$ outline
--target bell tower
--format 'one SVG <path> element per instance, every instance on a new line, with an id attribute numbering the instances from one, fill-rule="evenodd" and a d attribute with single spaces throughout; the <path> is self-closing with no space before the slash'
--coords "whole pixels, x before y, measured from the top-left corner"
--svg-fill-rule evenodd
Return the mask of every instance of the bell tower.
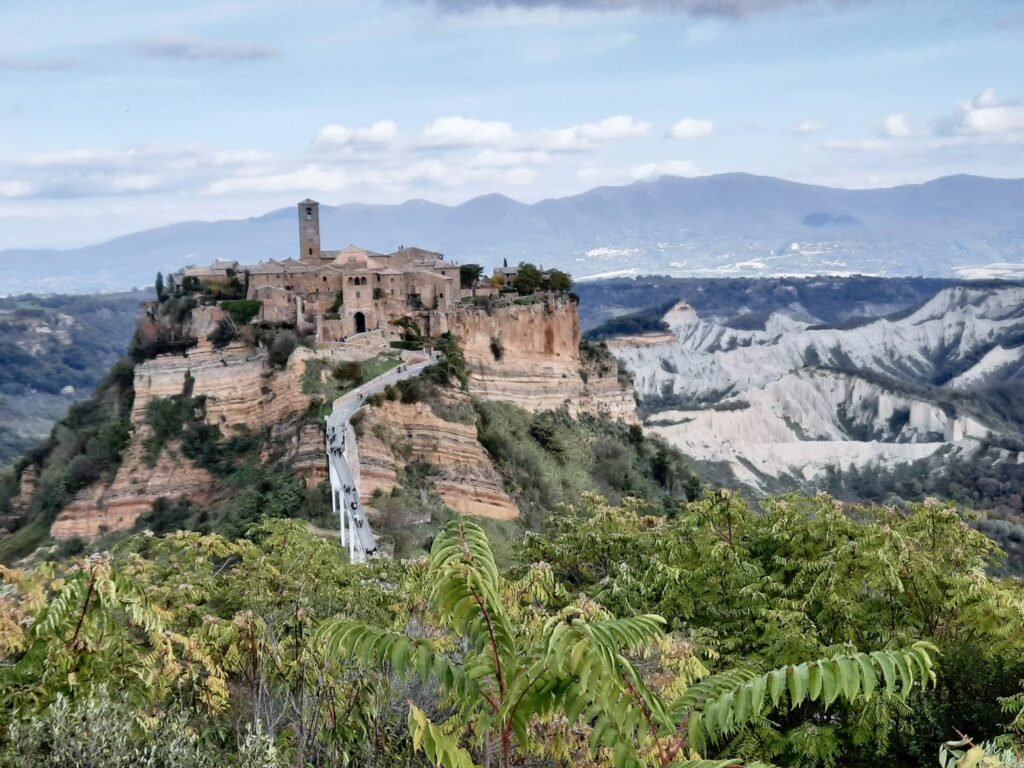
<path id="1" fill-rule="evenodd" d="M 299 259 L 304 260 L 319 260 L 321 256 L 321 251 L 319 221 L 319 203 L 310 199 L 298 203 L 298 211 L 300 246 Z"/>

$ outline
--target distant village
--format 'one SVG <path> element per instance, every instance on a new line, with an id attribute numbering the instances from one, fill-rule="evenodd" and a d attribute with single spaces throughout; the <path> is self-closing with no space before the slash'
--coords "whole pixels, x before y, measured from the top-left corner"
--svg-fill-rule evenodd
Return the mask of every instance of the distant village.
<path id="1" fill-rule="evenodd" d="M 544 270 L 528 264 L 498 267 L 488 279 L 477 264 L 460 265 L 445 260 L 443 254 L 405 245 L 386 255 L 350 245 L 340 250 L 321 249 L 318 202 L 308 199 L 298 203 L 299 245 L 298 257 L 243 265 L 235 261 L 216 261 L 208 266 L 189 266 L 178 276 L 184 291 L 201 291 L 216 298 L 258 302 L 251 321 L 257 324 L 290 325 L 315 334 L 317 342 L 339 342 L 364 333 L 376 331 L 387 333 L 392 324 L 403 318 L 415 318 L 424 333 L 436 336 L 448 330 L 447 316 L 461 306 L 498 299 L 504 294 L 531 295 L 537 290 L 568 291 L 572 284 L 568 274 L 556 270 Z"/>

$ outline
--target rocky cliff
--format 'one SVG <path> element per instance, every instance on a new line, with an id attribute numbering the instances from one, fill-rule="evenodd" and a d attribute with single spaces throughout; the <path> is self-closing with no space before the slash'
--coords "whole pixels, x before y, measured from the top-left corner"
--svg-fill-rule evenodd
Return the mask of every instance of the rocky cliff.
<path id="1" fill-rule="evenodd" d="M 584 413 L 636 423 L 637 417 L 631 387 L 620 380 L 614 360 L 582 359 L 580 351 L 580 326 L 576 303 L 568 298 L 550 298 L 535 303 L 493 308 L 473 308 L 461 310 L 451 323 L 452 331 L 460 338 L 466 359 L 471 369 L 470 393 L 492 400 L 505 400 L 532 412 L 566 407 L 572 415 Z"/>
<path id="2" fill-rule="evenodd" d="M 268 429 L 300 459 L 309 453 L 309 438 L 296 430 L 295 419 L 309 406 L 310 396 L 303 393 L 301 377 L 313 352 L 299 348 L 283 370 L 272 370 L 267 364 L 267 353 L 237 342 L 219 350 L 205 342 L 181 355 L 163 355 L 136 365 L 134 380 L 135 397 L 131 418 L 133 438 L 112 483 L 97 483 L 83 490 L 60 514 L 50 530 L 55 538 L 88 537 L 132 527 L 138 517 L 160 497 L 183 498 L 202 503 L 209 500 L 214 492 L 214 478 L 183 456 L 174 440 L 165 446 L 152 467 L 146 460 L 145 444 L 153 432 L 146 419 L 147 408 L 154 398 L 180 396 L 188 390 L 192 396 L 206 396 L 206 422 L 219 426 L 226 435 L 236 426 L 255 431 Z M 306 472 L 314 478 L 314 469 Z"/>
<path id="3" fill-rule="evenodd" d="M 218 500 L 218 479 L 186 458 L 177 440 L 168 440 L 154 460 L 145 447 L 153 432 L 146 415 L 154 398 L 204 397 L 204 419 L 227 436 L 243 431 L 266 434 L 264 458 L 280 458 L 311 486 L 326 479 L 322 429 L 304 418 L 311 404 L 307 379 L 307 362 L 324 359 L 323 374 L 329 377 L 332 363 L 346 359 L 367 359 L 387 349 L 382 337 L 374 348 L 296 348 L 283 370 L 271 367 L 266 350 L 238 340 L 218 349 L 206 339 L 225 317 L 218 307 L 196 307 L 173 329 L 163 328 L 164 320 L 148 312 L 139 324 L 143 338 L 193 339 L 196 345 L 177 354 L 160 354 L 135 366 L 131 420 L 132 438 L 113 480 L 94 483 L 83 490 L 61 511 L 51 529 L 54 538 L 91 537 L 128 528 L 161 497 L 187 499 L 199 504 Z M 471 371 L 470 394 L 488 399 L 507 400 L 531 411 L 565 408 L 572 414 L 588 413 L 633 423 L 637 420 L 631 388 L 621 379 L 614 359 L 593 349 L 581 356 L 579 322 L 574 301 L 553 298 L 535 303 L 485 309 L 460 309 L 450 327 L 459 336 Z M 519 512 L 504 488 L 502 479 L 478 441 L 473 417 L 462 423 L 441 418 L 428 405 L 388 402 L 371 410 L 359 444 L 359 472 L 364 496 L 396 486 L 409 462 L 423 461 L 441 469 L 432 486 L 449 506 L 463 513 L 507 519 Z M 472 413 L 466 395 L 447 393 L 451 407 Z"/>
<path id="4" fill-rule="evenodd" d="M 401 469 L 412 462 L 423 461 L 433 465 L 440 474 L 433 478 L 433 488 L 447 505 L 461 513 L 501 519 L 511 519 L 519 515 L 517 507 L 505 490 L 502 478 L 477 440 L 476 422 L 462 423 L 442 419 L 425 403 L 405 404 L 387 401 L 370 410 L 361 427 L 362 435 L 358 442 L 361 493 L 364 500 L 371 503 L 375 491 L 389 492 L 399 482 Z M 452 392 L 447 399 L 454 405 L 461 404 L 472 413 L 466 397 Z"/>

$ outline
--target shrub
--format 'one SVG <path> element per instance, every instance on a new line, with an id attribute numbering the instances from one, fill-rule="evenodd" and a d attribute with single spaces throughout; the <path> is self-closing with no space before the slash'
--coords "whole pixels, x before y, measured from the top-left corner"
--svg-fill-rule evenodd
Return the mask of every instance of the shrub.
<path id="1" fill-rule="evenodd" d="M 237 325 L 246 325 L 259 314 L 262 304 L 259 300 L 246 300 L 228 300 L 221 302 L 220 307 L 228 313 Z"/>
<path id="2" fill-rule="evenodd" d="M 224 347 L 237 338 L 238 334 L 234 322 L 227 318 L 225 318 L 219 321 L 215 329 L 206 338 L 213 343 L 214 347 L 219 349 Z"/>
<path id="3" fill-rule="evenodd" d="M 271 365 L 281 368 L 285 367 L 291 355 L 298 345 L 298 339 L 295 333 L 289 330 L 285 330 L 275 335 L 270 345 L 269 354 L 269 358 Z"/>
<path id="4" fill-rule="evenodd" d="M 490 340 L 490 349 L 495 361 L 500 361 L 503 357 L 505 351 L 501 339 L 497 337 L 492 337 Z"/>

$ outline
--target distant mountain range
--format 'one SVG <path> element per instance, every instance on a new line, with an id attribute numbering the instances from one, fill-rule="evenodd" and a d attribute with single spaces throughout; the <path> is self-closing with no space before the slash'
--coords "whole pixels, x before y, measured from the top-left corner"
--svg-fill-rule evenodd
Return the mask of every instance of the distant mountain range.
<path id="1" fill-rule="evenodd" d="M 836 189 L 744 174 L 727 174 L 695 178 L 666 177 L 617 187 L 599 187 L 578 195 L 527 205 L 498 194 L 486 195 L 452 207 L 415 199 L 399 205 L 350 204 L 321 208 L 321 229 L 325 248 L 340 248 L 350 243 L 385 252 L 404 244 L 439 250 L 455 261 L 494 264 L 527 260 L 568 270 L 578 278 L 641 273 L 705 276 L 763 276 L 789 274 L 867 274 L 978 277 L 1024 277 L 1024 181 L 966 176 L 945 177 L 923 184 L 871 190 Z M 297 255 L 296 214 L 291 207 L 246 220 L 180 223 L 123 236 L 101 244 L 70 250 L 0 250 L 0 295 L 25 292 L 91 292 L 151 284 L 154 273 L 221 258 L 250 262 Z"/>

